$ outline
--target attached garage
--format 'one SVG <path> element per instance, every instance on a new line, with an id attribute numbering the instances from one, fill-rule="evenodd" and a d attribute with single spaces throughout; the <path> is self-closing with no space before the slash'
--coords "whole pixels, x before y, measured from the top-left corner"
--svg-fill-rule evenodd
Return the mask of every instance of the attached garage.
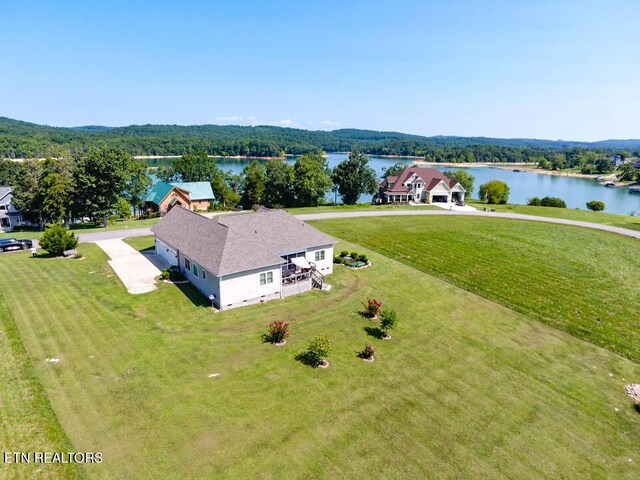
<path id="1" fill-rule="evenodd" d="M 156 238 L 156 254 L 158 255 L 168 262 L 171 266 L 178 266 L 178 259 L 177 252 L 161 241 Z"/>

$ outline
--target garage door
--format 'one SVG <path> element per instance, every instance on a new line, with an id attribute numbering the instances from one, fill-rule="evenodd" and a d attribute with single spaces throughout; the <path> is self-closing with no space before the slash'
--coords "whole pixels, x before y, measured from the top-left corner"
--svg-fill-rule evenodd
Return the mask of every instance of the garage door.
<path id="1" fill-rule="evenodd" d="M 156 243 L 156 253 L 165 260 L 171 265 L 178 265 L 176 251 L 170 248 L 161 241 L 157 240 Z"/>

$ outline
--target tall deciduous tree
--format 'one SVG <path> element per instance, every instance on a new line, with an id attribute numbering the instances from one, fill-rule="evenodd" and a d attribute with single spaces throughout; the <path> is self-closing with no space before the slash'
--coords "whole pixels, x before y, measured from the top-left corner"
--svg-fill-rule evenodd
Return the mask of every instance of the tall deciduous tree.
<path id="1" fill-rule="evenodd" d="M 151 178 L 147 175 L 147 166 L 145 162 L 141 160 L 132 161 L 129 166 L 129 177 L 125 189 L 125 194 L 134 210 L 142 208 L 146 194 L 151 186 L 152 182 Z"/>
<path id="2" fill-rule="evenodd" d="M 343 203 L 351 205 L 356 203 L 359 197 L 363 194 L 374 194 L 377 190 L 378 184 L 375 172 L 368 164 L 368 160 L 367 156 L 361 153 L 351 152 L 348 159 L 343 161 L 335 167 L 332 177 L 333 181 L 338 187 L 338 193 L 342 196 Z"/>
<path id="3" fill-rule="evenodd" d="M 243 171 L 242 194 L 241 202 L 244 208 L 250 208 L 254 205 L 260 205 L 264 202 L 266 176 L 264 165 L 256 160 L 255 160 L 245 167 Z"/>
<path id="4" fill-rule="evenodd" d="M 265 197 L 264 202 L 267 207 L 289 207 L 293 205 L 294 194 L 293 189 L 294 171 L 293 167 L 284 161 L 274 160 L 267 162 L 265 171 L 266 175 L 265 188 Z"/>
<path id="5" fill-rule="evenodd" d="M 323 156 L 314 154 L 307 154 L 298 158 L 294 166 L 294 190 L 297 204 L 301 206 L 314 206 L 318 205 L 332 186 L 332 182 L 328 173 L 327 162 Z"/>
<path id="6" fill-rule="evenodd" d="M 384 178 L 390 176 L 397 176 L 400 171 L 401 171 L 408 166 L 407 164 L 403 163 L 395 163 L 395 164 L 391 166 L 386 168 L 383 172 L 382 177 Z"/>
<path id="7" fill-rule="evenodd" d="M 41 215 L 42 203 L 42 199 L 40 187 L 40 183 L 43 171 L 43 163 L 36 160 L 24 161 L 20 166 L 19 173 L 14 179 L 13 198 L 12 202 L 16 209 L 20 210 L 23 217 L 29 221 L 39 223 L 41 226 L 43 221 Z"/>
<path id="8" fill-rule="evenodd" d="M 474 188 L 475 177 L 466 171 L 464 170 L 460 170 L 456 171 L 447 171 L 443 172 L 445 176 L 454 181 L 459 183 L 465 190 L 470 198 Z"/>
<path id="9" fill-rule="evenodd" d="M 67 223 L 70 218 L 72 193 L 73 189 L 73 180 L 71 176 L 63 173 L 53 172 L 46 175 L 42 180 L 40 188 L 42 203 L 42 208 L 41 213 L 44 221 L 48 223 L 63 222 Z"/>
<path id="10" fill-rule="evenodd" d="M 510 194 L 510 190 L 508 186 L 505 182 L 498 180 L 492 180 L 480 186 L 479 195 L 481 200 L 490 204 L 506 204 Z"/>
<path id="11" fill-rule="evenodd" d="M 106 227 L 109 216 L 115 210 L 118 200 L 124 191 L 130 175 L 131 156 L 121 149 L 113 148 L 90 149 L 91 150 L 77 161 L 74 173 L 76 202 L 75 209 L 80 216 L 87 216 L 95 220 L 102 219 Z"/>
<path id="12" fill-rule="evenodd" d="M 187 182 L 210 181 L 219 171 L 215 159 L 209 158 L 207 152 L 200 151 L 194 153 L 184 154 L 181 158 L 177 159 L 173 162 L 173 170 L 175 175 L 179 177 L 181 181 Z"/>

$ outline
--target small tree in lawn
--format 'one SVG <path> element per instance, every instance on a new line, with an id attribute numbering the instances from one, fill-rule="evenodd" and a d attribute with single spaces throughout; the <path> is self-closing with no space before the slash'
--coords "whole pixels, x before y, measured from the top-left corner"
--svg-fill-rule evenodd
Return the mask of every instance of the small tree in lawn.
<path id="1" fill-rule="evenodd" d="M 393 310 L 385 310 L 381 312 L 380 329 L 383 333 L 383 338 L 388 339 L 392 338 L 388 335 L 388 330 L 394 328 L 397 323 L 397 313 Z"/>
<path id="2" fill-rule="evenodd" d="M 365 309 L 366 313 L 369 318 L 373 319 L 377 318 L 380 313 L 382 305 L 382 302 L 375 299 L 370 298 L 365 305 Z"/>
<path id="3" fill-rule="evenodd" d="M 373 346 L 369 344 L 365 344 L 365 346 L 363 350 L 359 353 L 359 357 L 363 359 L 363 360 L 372 361 L 374 360 L 374 356 L 375 350 Z"/>
<path id="4" fill-rule="evenodd" d="M 593 201 L 586 202 L 586 206 L 589 210 L 596 211 L 603 211 L 605 208 L 605 203 L 601 201 L 595 200 L 591 200 Z"/>
<path id="5" fill-rule="evenodd" d="M 77 246 L 78 240 L 76 236 L 71 232 L 69 232 L 62 224 L 52 224 L 47 227 L 40 240 L 40 246 L 50 254 L 54 256 L 61 256 L 65 251 L 73 249 Z"/>
<path id="6" fill-rule="evenodd" d="M 307 354 L 310 361 L 317 366 L 328 366 L 326 359 L 329 355 L 331 350 L 331 346 L 329 338 L 325 335 L 321 334 L 310 340 L 307 349 Z"/>
<path id="7" fill-rule="evenodd" d="M 271 343 L 276 344 L 284 344 L 289 335 L 289 323 L 278 321 L 273 321 L 269 326 L 269 331 L 268 338 Z"/>

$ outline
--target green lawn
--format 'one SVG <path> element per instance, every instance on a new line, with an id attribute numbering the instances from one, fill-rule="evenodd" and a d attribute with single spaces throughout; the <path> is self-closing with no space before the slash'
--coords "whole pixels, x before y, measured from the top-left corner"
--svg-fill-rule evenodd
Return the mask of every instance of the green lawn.
<path id="1" fill-rule="evenodd" d="M 594 212 L 588 210 L 546 207 L 540 207 L 524 205 L 489 205 L 478 202 L 469 202 L 469 204 L 480 210 L 484 208 L 494 208 L 496 211 L 557 218 L 561 218 L 580 221 L 610 225 L 637 230 L 640 230 L 640 217 L 628 215 L 616 214 L 601 212 Z"/>
<path id="2" fill-rule="evenodd" d="M 150 227 L 156 224 L 159 220 L 159 218 L 154 218 L 150 219 L 132 219 L 124 221 L 118 221 L 114 222 L 107 227 L 97 226 L 93 224 L 73 225 L 70 229 L 77 234 L 102 232 L 107 231 L 129 229 Z M 0 233 L 0 238 L 6 238 L 29 239 L 39 238 L 43 233 L 40 231 L 29 230 L 27 231 L 20 231 L 4 233 Z"/>
<path id="3" fill-rule="evenodd" d="M 127 294 L 96 245 L 83 246 L 84 260 L 31 258 L 24 252 L 0 257 L 0 289 L 14 318 L 35 369 L 67 434 L 78 451 L 101 451 L 105 463 L 86 467 L 89 478 L 311 478 L 637 478 L 639 415 L 623 391 L 624 383 L 640 378 L 640 366 L 620 356 L 434 278 L 408 266 L 352 244 L 340 243 L 336 248 L 367 253 L 374 267 L 354 272 L 341 266 L 329 279 L 334 289 L 214 314 L 191 290 L 162 283 L 156 292 L 136 296 Z M 367 296 L 376 296 L 398 311 L 401 320 L 389 343 L 369 336 L 364 329 L 371 324 L 356 313 Z M 333 342 L 330 369 L 313 369 L 294 360 L 310 338 L 319 333 L 329 334 Z M 292 336 L 286 346 L 277 348 L 260 342 L 268 322 L 275 320 L 291 321 Z M 376 362 L 368 365 L 355 356 L 367 340 L 377 346 Z M 131 243 L 142 249 L 150 245 L 151 239 L 137 239 Z M 42 361 L 54 355 L 62 360 L 56 366 Z M 327 229 L 337 230 L 340 225 L 327 221 Z M 366 231 L 366 222 L 349 221 Z M 599 232 L 586 232 L 600 243 Z"/>
<path id="4" fill-rule="evenodd" d="M 13 317 L 0 292 L 0 452 L 74 451 L 70 442 L 57 419 L 32 365 L 29 357 L 24 348 Z M 75 465 L 40 465 L 36 468 L 32 465 L 4 465 L 3 461 L 0 470 L 0 478 L 23 479 L 70 479 L 83 478 L 82 471 Z"/>
<path id="5" fill-rule="evenodd" d="M 437 210 L 440 208 L 430 205 L 422 205 L 418 206 L 406 205 L 374 205 L 367 203 L 359 203 L 361 204 L 347 205 L 326 205 L 315 207 L 309 207 L 289 208 L 285 209 L 290 213 L 295 214 L 325 213 L 332 212 L 370 210 L 422 210 Z"/>
<path id="6" fill-rule="evenodd" d="M 609 233 L 574 227 L 533 222 L 485 218 L 435 217 L 379 217 L 362 219 L 328 220 L 312 223 L 321 229 L 339 238 L 354 241 L 424 272 L 431 274 L 553 326 L 640 361 L 640 260 L 638 240 Z"/>

